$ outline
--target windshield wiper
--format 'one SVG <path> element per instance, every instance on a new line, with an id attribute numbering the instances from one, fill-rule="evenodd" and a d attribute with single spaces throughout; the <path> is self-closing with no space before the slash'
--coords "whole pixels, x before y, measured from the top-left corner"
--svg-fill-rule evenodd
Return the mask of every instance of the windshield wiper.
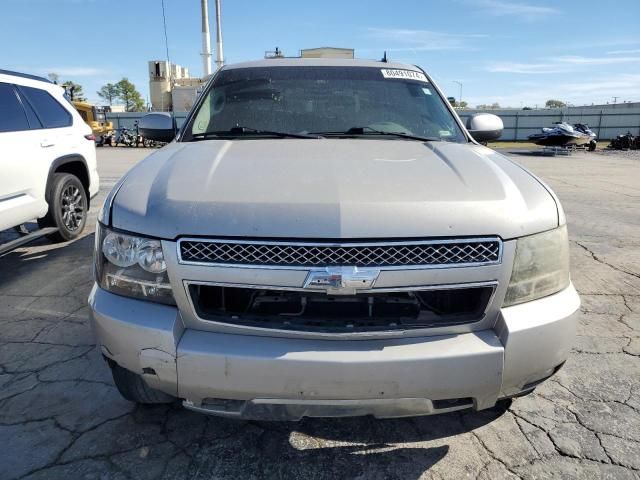
<path id="1" fill-rule="evenodd" d="M 345 131 L 323 132 L 310 132 L 316 134 L 330 136 L 332 135 L 337 136 L 356 136 L 373 135 L 390 136 L 398 138 L 402 138 L 410 140 L 414 140 L 426 142 L 431 141 L 441 141 L 441 138 L 431 137 L 426 137 L 409 134 L 402 132 L 393 132 L 377 130 L 367 126 L 365 127 L 352 127 Z"/>
<path id="2" fill-rule="evenodd" d="M 307 134 L 288 132 L 284 132 L 265 130 L 241 126 L 237 126 L 225 131 L 212 131 L 193 134 L 192 137 L 195 140 L 205 139 L 215 137 L 225 138 L 226 137 L 238 137 L 248 135 L 261 135 L 272 136 L 280 138 L 318 139 L 323 137 L 316 134 Z"/>

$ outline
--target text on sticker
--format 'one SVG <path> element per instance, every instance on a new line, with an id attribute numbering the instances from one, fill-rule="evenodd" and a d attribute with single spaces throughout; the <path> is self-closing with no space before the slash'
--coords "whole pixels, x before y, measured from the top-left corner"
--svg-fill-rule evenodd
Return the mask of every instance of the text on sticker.
<path id="1" fill-rule="evenodd" d="M 424 73 L 410 70 L 396 69 L 381 69 L 382 74 L 384 78 L 401 79 L 409 79 L 416 80 L 424 82 L 429 82 Z"/>

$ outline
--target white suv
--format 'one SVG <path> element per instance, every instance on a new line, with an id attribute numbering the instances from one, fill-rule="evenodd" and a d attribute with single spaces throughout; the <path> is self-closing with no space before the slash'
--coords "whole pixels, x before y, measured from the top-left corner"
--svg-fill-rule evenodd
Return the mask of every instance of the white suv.
<path id="1" fill-rule="evenodd" d="M 62 88 L 40 77 L 0 70 L 0 231 L 37 219 L 39 227 L 54 227 L 49 236 L 52 240 L 61 241 L 71 240 L 79 235 L 85 226 L 90 199 L 98 193 L 99 179 L 96 167 L 95 143 L 91 130 L 66 98 Z"/>

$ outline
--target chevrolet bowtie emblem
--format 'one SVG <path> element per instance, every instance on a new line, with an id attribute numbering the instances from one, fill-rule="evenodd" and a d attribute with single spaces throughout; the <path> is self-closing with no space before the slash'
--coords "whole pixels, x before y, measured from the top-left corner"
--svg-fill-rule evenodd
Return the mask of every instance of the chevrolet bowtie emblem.
<path id="1" fill-rule="evenodd" d="M 324 290 L 327 294 L 336 295 L 354 295 L 359 290 L 364 290 L 372 288 L 380 273 L 380 269 L 351 267 L 328 267 L 323 270 L 313 270 L 309 272 L 304 284 L 304 288 L 316 290 Z"/>

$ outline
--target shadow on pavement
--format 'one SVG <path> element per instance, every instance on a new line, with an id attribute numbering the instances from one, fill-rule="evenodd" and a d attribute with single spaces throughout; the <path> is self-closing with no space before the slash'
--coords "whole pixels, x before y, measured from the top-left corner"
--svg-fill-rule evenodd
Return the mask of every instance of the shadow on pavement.
<path id="1" fill-rule="evenodd" d="M 529 156 L 529 157 L 533 156 L 542 157 L 554 157 L 548 153 L 547 153 L 542 150 L 528 150 L 520 149 L 518 150 L 513 150 L 503 151 L 500 153 L 505 153 L 511 155 Z"/>
<path id="2" fill-rule="evenodd" d="M 19 249 L 0 257 L 0 294 L 4 293 L 6 289 L 16 290 L 23 295 L 36 295 L 39 290 L 48 286 L 53 282 L 70 281 L 71 286 L 78 285 L 75 279 L 69 277 L 73 271 L 91 269 L 92 265 L 94 238 L 94 234 L 92 233 L 77 240 L 67 243 L 55 244 L 46 239 L 40 239 L 30 244 L 28 250 Z M 76 278 L 86 282 L 89 278 Z"/>
<path id="3" fill-rule="evenodd" d="M 299 422 L 266 422 L 231 420 L 225 418 L 211 417 L 181 409 L 177 406 L 170 407 L 175 416 L 190 424 L 205 423 L 202 433 L 192 446 L 184 445 L 193 455 L 187 478 L 245 478 L 389 478 L 418 479 L 446 456 L 450 449 L 447 439 L 473 430 L 494 421 L 505 413 L 509 403 L 499 408 L 478 412 L 468 411 L 413 418 L 379 420 L 371 417 L 324 419 L 305 419 Z M 158 414 L 157 407 L 137 409 L 138 421 L 149 422 Z"/>

